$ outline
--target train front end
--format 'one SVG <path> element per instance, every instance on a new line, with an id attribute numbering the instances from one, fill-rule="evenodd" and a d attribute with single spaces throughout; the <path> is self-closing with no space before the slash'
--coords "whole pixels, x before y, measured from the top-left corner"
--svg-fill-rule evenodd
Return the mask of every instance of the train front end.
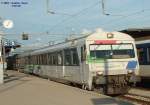
<path id="1" fill-rule="evenodd" d="M 120 94 L 127 93 L 127 92 L 129 88 L 129 84 L 134 83 L 136 83 L 137 79 L 136 81 L 137 74 L 138 76 L 139 66 L 136 51 L 134 40 L 133 38 L 126 34 L 121 33 L 117 32 L 108 33 L 106 32 L 102 32 L 100 33 L 96 33 L 92 35 L 90 35 L 87 39 L 87 62 L 89 66 L 89 86 L 97 88 L 101 87 L 102 92 L 104 92 L 104 94 Z"/>

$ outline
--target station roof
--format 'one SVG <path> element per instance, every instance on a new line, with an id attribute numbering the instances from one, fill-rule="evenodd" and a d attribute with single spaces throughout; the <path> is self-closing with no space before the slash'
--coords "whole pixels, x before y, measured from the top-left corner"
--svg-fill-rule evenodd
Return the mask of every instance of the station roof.
<path id="1" fill-rule="evenodd" d="M 148 28 L 134 28 L 126 29 L 119 32 L 122 32 L 130 35 L 134 38 L 137 38 L 150 36 L 150 27 Z"/>

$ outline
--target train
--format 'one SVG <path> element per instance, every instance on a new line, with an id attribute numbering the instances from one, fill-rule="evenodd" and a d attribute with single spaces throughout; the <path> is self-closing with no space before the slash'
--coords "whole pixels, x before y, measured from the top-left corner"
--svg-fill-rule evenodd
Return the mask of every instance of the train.
<path id="1" fill-rule="evenodd" d="M 136 41 L 137 52 L 140 66 L 140 70 L 139 74 L 141 81 L 141 83 L 147 82 L 150 83 L 149 80 L 150 82 L 150 40 L 149 39 L 147 40 Z"/>
<path id="2" fill-rule="evenodd" d="M 139 74 L 139 81 L 136 86 L 149 87 L 150 87 L 149 82 L 150 84 L 150 69 L 149 71 L 150 63 L 150 48 L 149 50 L 150 46 L 150 29 L 148 28 L 129 28 L 131 29 L 126 29 L 119 32 L 121 32 L 131 35 L 135 40 L 136 45 L 137 49 L 137 51 L 139 62 L 140 67 Z"/>
<path id="3" fill-rule="evenodd" d="M 77 84 L 81 86 L 84 89 L 90 90 L 97 89 L 104 94 L 114 95 L 115 94 L 123 94 L 128 92 L 130 85 L 135 83 L 139 80 L 136 79 L 139 74 L 139 64 L 137 55 L 137 51 L 134 39 L 129 35 L 124 33 L 118 32 L 95 31 L 95 32 L 76 38 L 69 39 L 61 43 L 54 44 L 52 45 L 31 51 L 27 51 L 20 54 L 16 56 L 16 62 L 17 62 L 15 67 L 22 72 L 28 73 L 55 80 Z"/>

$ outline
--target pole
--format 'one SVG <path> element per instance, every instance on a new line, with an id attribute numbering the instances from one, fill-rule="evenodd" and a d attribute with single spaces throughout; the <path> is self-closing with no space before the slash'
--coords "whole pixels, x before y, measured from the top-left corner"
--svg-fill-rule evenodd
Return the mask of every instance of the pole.
<path id="1" fill-rule="evenodd" d="M 5 64 L 6 64 L 5 61 L 5 49 L 3 41 L 3 34 L 4 36 L 3 32 L 2 35 L 0 32 L 0 36 L 1 46 L 0 45 L 1 49 L 0 54 L 1 52 L 0 57 L 1 61 L 0 62 L 0 84 L 3 84 L 4 80 L 4 76 Z M 9 29 L 13 27 L 13 22 L 10 20 L 4 20 L 2 24 L 4 28 L 5 28 Z M 1 21 L 3 19 L 1 18 L 0 18 Z"/>
<path id="2" fill-rule="evenodd" d="M 4 70 L 4 64 L 2 51 L 4 50 L 3 47 L 3 46 L 2 35 L 0 41 L 1 39 L 1 47 L 0 45 L 1 49 L 1 50 L 0 54 L 1 52 L 0 57 L 1 60 L 0 65 L 0 84 L 3 84 L 4 80 L 4 72 L 3 74 Z"/>
<path id="3" fill-rule="evenodd" d="M 3 69 L 3 64 L 2 66 L 3 61 L 2 54 L 2 47 L 3 49 L 2 44 L 2 39 L 3 33 L 0 32 L 0 84 L 3 84 L 4 80 Z M 2 20 L 2 17 L 0 17 L 0 20 Z"/>

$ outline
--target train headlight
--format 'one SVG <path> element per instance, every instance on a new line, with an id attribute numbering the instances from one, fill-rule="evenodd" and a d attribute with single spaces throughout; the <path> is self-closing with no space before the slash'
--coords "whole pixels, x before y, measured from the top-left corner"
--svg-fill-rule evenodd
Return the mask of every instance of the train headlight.
<path id="1" fill-rule="evenodd" d="M 129 72 L 130 74 L 133 73 L 133 70 L 128 70 L 128 74 Z"/>
<path id="2" fill-rule="evenodd" d="M 97 75 L 102 75 L 104 73 L 101 71 L 96 72 Z"/>
<path id="3" fill-rule="evenodd" d="M 107 38 L 114 38 L 114 34 L 110 33 L 107 33 Z"/>

